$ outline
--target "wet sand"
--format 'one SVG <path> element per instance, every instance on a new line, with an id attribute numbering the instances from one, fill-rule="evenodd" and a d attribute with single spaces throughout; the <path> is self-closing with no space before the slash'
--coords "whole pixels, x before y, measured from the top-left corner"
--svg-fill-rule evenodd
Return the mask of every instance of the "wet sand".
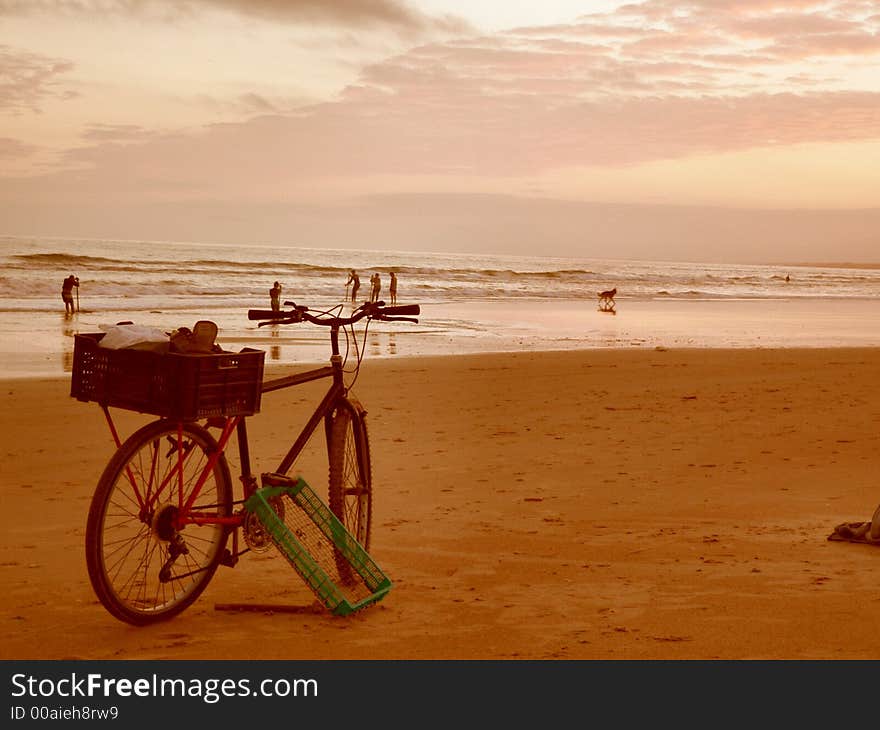
<path id="1" fill-rule="evenodd" d="M 442 355 L 621 348 L 753 348 L 880 347 L 880 310 L 875 299 L 842 298 L 704 299 L 656 298 L 648 301 L 617 297 L 616 314 L 599 312 L 592 292 L 584 300 L 511 298 L 422 304 L 418 323 L 372 321 L 365 338 L 363 326 L 358 327 L 358 346 L 370 360 Z M 247 347 L 265 349 L 267 363 L 281 365 L 326 362 L 329 352 L 329 332 L 309 325 L 259 327 L 247 319 L 243 308 L 200 311 L 112 311 L 82 312 L 69 317 L 57 312 L 0 312 L 0 355 L 3 377 L 52 377 L 71 373 L 75 333 L 99 332 L 100 326 L 126 320 L 169 331 L 181 326 L 192 327 L 198 319 L 210 319 L 219 325 L 218 343 L 231 350 Z"/>
<path id="2" fill-rule="evenodd" d="M 314 597 L 281 557 L 246 554 L 234 569 L 222 568 L 197 603 L 172 621 L 138 629 L 113 620 L 94 598 L 85 569 L 84 528 L 92 490 L 113 448 L 99 407 L 70 399 L 68 378 L 2 381 L 3 493 L 0 619 L 3 659 L 437 659 L 581 659 L 848 659 L 880 657 L 880 634 L 876 631 L 878 547 L 826 541 L 836 523 L 869 519 L 880 499 L 877 462 L 880 451 L 880 349 L 632 349 L 366 360 L 355 390 L 368 409 L 376 492 L 371 554 L 395 583 L 385 600 L 347 619 L 309 611 Z M 252 429 L 257 469 L 271 470 L 284 450 L 283 436 L 317 398 L 321 385 L 268 394 Z M 303 608 L 303 613 L 217 612 L 216 603 L 279 603 Z M 326 468 L 317 442 L 302 465 L 305 477 L 323 494 Z M 126 435 L 149 417 L 117 411 L 119 427 Z"/>

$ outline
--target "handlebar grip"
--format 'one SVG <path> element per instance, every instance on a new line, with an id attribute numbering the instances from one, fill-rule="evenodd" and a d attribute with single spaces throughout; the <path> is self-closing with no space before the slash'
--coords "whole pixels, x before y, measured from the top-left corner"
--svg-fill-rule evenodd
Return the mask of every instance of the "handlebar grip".
<path id="1" fill-rule="evenodd" d="M 280 319 L 284 318 L 285 314 L 279 311 L 267 310 L 260 310 L 252 309 L 248 311 L 248 320 L 267 320 Z"/>
<path id="2" fill-rule="evenodd" d="M 382 316 L 394 316 L 399 315 L 403 316 L 408 315 L 420 315 L 420 305 L 416 304 L 412 305 L 390 306 L 382 307 L 381 312 Z"/>

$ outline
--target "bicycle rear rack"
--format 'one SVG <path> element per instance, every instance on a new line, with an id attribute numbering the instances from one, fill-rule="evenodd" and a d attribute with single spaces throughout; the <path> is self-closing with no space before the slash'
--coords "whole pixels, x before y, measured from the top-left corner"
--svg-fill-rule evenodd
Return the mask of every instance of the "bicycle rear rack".
<path id="1" fill-rule="evenodd" d="M 265 474 L 262 481 L 271 485 L 258 489 L 244 504 L 245 508 L 256 515 L 281 553 L 296 570 L 327 609 L 336 615 L 345 616 L 380 600 L 390 591 L 392 583 L 364 549 L 303 479 L 295 479 L 275 474 Z"/>

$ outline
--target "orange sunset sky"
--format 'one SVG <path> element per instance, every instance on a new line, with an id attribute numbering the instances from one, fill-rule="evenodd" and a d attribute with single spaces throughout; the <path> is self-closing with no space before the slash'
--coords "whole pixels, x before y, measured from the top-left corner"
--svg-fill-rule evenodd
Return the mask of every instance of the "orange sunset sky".
<path id="1" fill-rule="evenodd" d="M 880 261 L 880 2 L 859 0 L 570 1 L 566 0 L 0 0 L 0 235 L 220 242 L 228 243 L 725 261 Z"/>

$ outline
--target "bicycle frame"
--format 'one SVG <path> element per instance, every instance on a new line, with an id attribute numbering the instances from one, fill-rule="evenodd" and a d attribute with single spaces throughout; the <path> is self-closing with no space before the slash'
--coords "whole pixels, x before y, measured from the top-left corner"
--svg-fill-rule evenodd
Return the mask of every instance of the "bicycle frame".
<path id="1" fill-rule="evenodd" d="M 226 448 L 233 432 L 237 434 L 240 463 L 240 479 L 243 485 L 244 499 L 249 498 L 256 488 L 257 481 L 251 470 L 249 446 L 245 416 L 225 417 L 218 443 L 218 449 L 212 454 L 199 474 L 197 481 L 188 498 L 184 501 L 184 464 L 189 454 L 183 443 L 183 422 L 178 422 L 176 450 L 178 457 L 176 466 L 154 490 L 148 489 L 147 494 L 141 494 L 130 468 L 126 467 L 127 474 L 137 500 L 140 514 L 145 516 L 155 507 L 161 497 L 174 488 L 173 481 L 177 480 L 177 513 L 174 526 L 178 531 L 189 524 L 199 525 L 218 524 L 235 528 L 243 525 L 244 515 L 221 516 L 191 511 L 206 482 Z M 331 352 L 330 365 L 287 376 L 264 381 L 261 388 L 263 393 L 296 386 L 324 378 L 332 378 L 332 382 L 324 396 L 274 473 L 286 475 L 299 456 L 322 420 L 325 424 L 325 432 L 328 444 L 332 413 L 339 402 L 348 393 L 344 382 L 343 361 L 339 351 L 339 327 L 334 325 L 331 329 Z M 118 449 L 122 443 L 107 406 L 101 406 L 113 438 Z M 148 485 L 152 484 L 153 476 L 151 472 Z"/>
<path id="2" fill-rule="evenodd" d="M 290 560 L 291 556 L 274 530 L 279 520 L 296 535 L 299 507 L 284 504 L 304 493 L 287 488 L 301 485 L 291 476 L 311 455 L 310 441 L 324 420 L 327 464 L 327 505 L 314 505 L 328 509 L 363 552 L 369 547 L 373 497 L 372 465 L 365 411 L 350 391 L 364 357 L 354 325 L 364 319 L 363 337 L 366 341 L 370 320 L 418 322 L 419 304 L 388 307 L 382 302 L 365 302 L 343 317 L 343 303 L 317 311 L 285 301 L 286 311 L 249 309 L 247 319 L 269 325 L 308 323 L 331 330 L 330 364 L 259 382 L 259 371 L 229 373 L 238 385 L 247 385 L 247 400 L 243 389 L 218 395 L 220 382 L 173 375 L 171 385 L 153 397 L 130 401 L 126 396 L 142 386 L 153 386 L 157 378 L 149 367 L 136 370 L 133 381 L 117 378 L 108 363 L 104 385 L 115 386 L 100 392 L 86 387 L 87 364 L 81 363 L 71 387 L 72 396 L 101 405 L 117 448 L 101 475 L 92 498 L 85 530 L 86 564 L 94 593 L 111 615 L 132 625 L 147 625 L 178 614 L 197 600 L 220 566 L 234 567 L 245 552 L 269 550 L 273 542 Z M 290 415 L 305 423 L 275 470 L 252 469 L 247 419 L 259 413 L 259 395 L 327 378 L 328 384 L 309 417 L 297 407 Z M 108 408 L 117 406 L 129 410 L 152 413 L 154 417 L 122 442 Z M 352 564 L 346 548 L 333 537 L 331 570 L 346 584 L 361 570 Z M 340 352 L 340 330 L 353 340 L 355 358 L 347 370 Z M 231 369 L 211 358 L 201 361 L 162 360 L 159 364 Z M 234 487 L 228 461 L 238 467 L 241 488 Z M 234 434 L 240 459 L 226 459 Z M 262 353 L 237 359 L 263 365 Z M 99 338 L 91 337 L 85 349 L 93 350 Z M 190 396 L 193 407 L 179 407 Z M 316 519 L 317 529 L 330 538 Z"/>

